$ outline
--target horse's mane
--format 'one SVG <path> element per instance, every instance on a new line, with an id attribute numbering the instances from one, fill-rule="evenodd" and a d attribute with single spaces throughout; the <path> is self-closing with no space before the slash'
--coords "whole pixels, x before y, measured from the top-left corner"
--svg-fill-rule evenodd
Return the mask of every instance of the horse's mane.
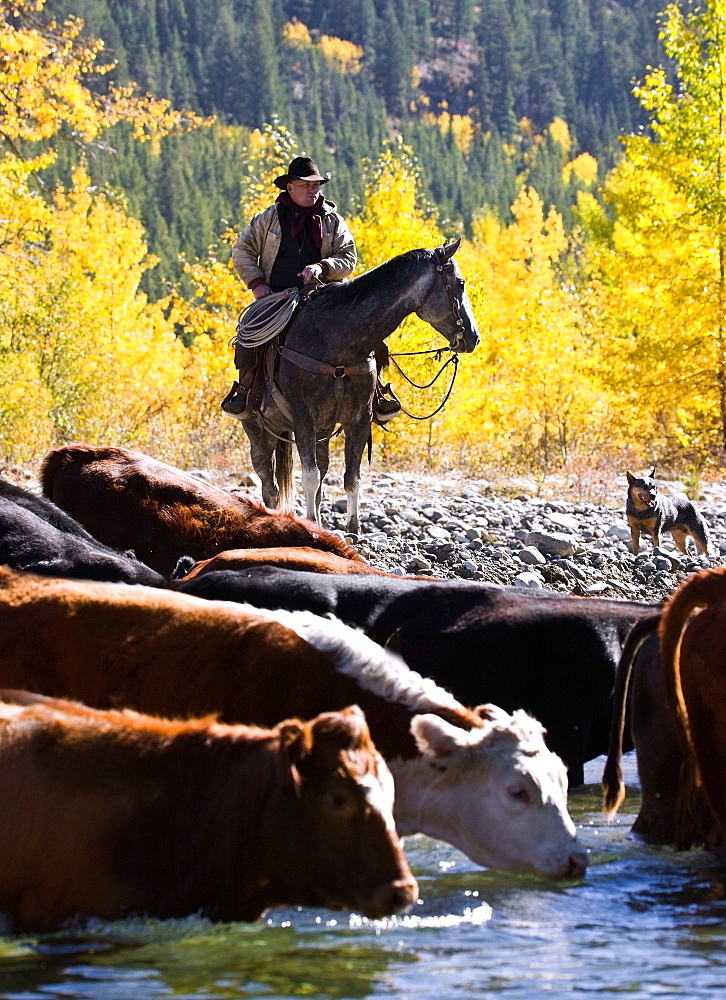
<path id="1" fill-rule="evenodd" d="M 347 282 L 331 282 L 326 288 L 326 294 L 314 299 L 321 305 L 329 303 L 337 308 L 342 306 L 354 308 L 360 299 L 367 296 L 372 288 L 376 288 L 410 270 L 421 260 L 433 257 L 433 251 L 425 249 L 414 249 L 400 254 L 369 270 Z M 334 297 L 329 293 L 334 291 Z"/>

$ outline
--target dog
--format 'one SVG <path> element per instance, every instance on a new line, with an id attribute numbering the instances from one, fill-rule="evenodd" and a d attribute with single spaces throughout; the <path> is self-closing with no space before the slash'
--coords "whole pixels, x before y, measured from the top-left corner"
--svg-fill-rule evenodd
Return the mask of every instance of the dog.
<path id="1" fill-rule="evenodd" d="M 626 516 L 631 532 L 633 553 L 638 554 L 640 535 L 650 535 L 655 548 L 661 544 L 661 532 L 670 532 L 677 547 L 682 553 L 687 554 L 687 540 L 690 535 L 698 553 L 709 554 L 709 542 L 708 529 L 704 518 L 696 509 L 691 501 L 680 497 L 667 497 L 660 494 L 654 478 L 655 466 L 647 476 L 637 477 L 627 471 L 628 489 L 626 508 Z"/>

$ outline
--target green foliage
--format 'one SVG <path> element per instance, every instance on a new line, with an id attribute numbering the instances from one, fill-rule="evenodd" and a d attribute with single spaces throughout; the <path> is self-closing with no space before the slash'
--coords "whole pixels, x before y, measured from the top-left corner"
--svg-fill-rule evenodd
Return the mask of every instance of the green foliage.
<path id="1" fill-rule="evenodd" d="M 144 153 L 124 143 L 116 164 L 103 165 L 101 150 L 88 166 L 94 181 L 123 191 L 132 212 L 146 224 L 150 248 L 161 259 L 157 274 L 144 278 L 144 288 L 156 297 L 181 276 L 178 256 L 197 257 L 220 233 L 211 231 L 214 221 L 234 214 L 238 199 L 233 173 L 245 169 L 235 156 L 251 132 L 276 119 L 285 124 L 301 149 L 311 152 L 333 172 L 332 195 L 346 216 L 361 206 L 366 181 L 361 161 L 377 154 L 383 141 L 399 133 L 419 158 L 423 198 L 436 204 L 445 232 L 471 232 L 472 221 L 482 210 L 493 210 L 504 222 L 521 183 L 534 184 L 547 204 L 554 204 L 568 227 L 580 184 L 560 178 L 560 152 L 551 148 L 546 131 L 556 117 L 567 121 L 572 137 L 571 157 L 587 150 L 606 170 L 618 155 L 617 136 L 647 121 L 630 88 L 661 56 L 654 17 L 665 0 L 449 0 L 358 0 L 354 4 L 314 0 L 49 0 L 47 12 L 58 15 L 73 13 L 83 18 L 91 35 L 103 37 L 117 62 L 113 77 L 206 115 L 217 115 L 219 123 L 239 130 L 226 170 L 214 159 L 210 170 L 208 139 L 198 132 L 180 150 L 174 142 L 164 142 L 161 157 L 185 159 L 181 169 L 149 163 Z M 330 36 L 363 48 L 359 69 L 352 73 L 325 55 L 321 40 Z M 474 140 L 464 150 L 438 121 L 443 111 L 471 123 Z M 284 33 L 290 23 L 306 26 L 308 43 L 290 46 Z M 530 156 L 532 137 L 539 138 L 536 158 Z"/>
<path id="2" fill-rule="evenodd" d="M 666 53 L 678 67 L 679 85 L 672 86 L 662 68 L 652 69 L 635 92 L 651 115 L 650 134 L 629 137 L 625 143 L 625 159 L 607 180 L 606 193 L 615 215 L 611 240 L 594 256 L 599 273 L 598 309 L 609 316 L 606 336 L 612 338 L 610 382 L 632 397 L 646 391 L 657 418 L 652 447 L 666 457 L 726 454 L 726 164 L 724 160 L 726 133 L 726 0 L 703 0 L 701 4 L 671 5 L 664 11 L 662 32 Z M 627 371 L 631 387 L 622 384 Z"/>

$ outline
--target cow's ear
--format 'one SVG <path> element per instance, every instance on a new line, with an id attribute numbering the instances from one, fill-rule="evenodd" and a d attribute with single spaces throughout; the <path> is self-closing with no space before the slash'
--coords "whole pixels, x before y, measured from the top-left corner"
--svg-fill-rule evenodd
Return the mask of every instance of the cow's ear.
<path id="1" fill-rule="evenodd" d="M 336 712 L 321 713 L 312 723 L 312 729 L 315 740 L 322 739 L 332 743 L 341 749 L 351 749 L 363 746 L 368 747 L 371 742 L 368 728 L 363 711 L 357 705 L 353 705 Z"/>
<path id="2" fill-rule="evenodd" d="M 447 722 L 435 714 L 426 714 L 413 717 L 410 728 L 420 752 L 428 759 L 431 764 L 441 770 L 445 770 L 459 752 L 470 744 L 466 731 Z"/>
<path id="3" fill-rule="evenodd" d="M 305 760 L 309 753 L 308 738 L 308 731 L 303 723 L 296 719 L 282 723 L 279 728 L 280 744 L 280 750 L 286 765 L 289 769 L 295 793 L 298 799 L 302 794 L 302 784 L 303 780 L 300 770 L 301 763 Z"/>

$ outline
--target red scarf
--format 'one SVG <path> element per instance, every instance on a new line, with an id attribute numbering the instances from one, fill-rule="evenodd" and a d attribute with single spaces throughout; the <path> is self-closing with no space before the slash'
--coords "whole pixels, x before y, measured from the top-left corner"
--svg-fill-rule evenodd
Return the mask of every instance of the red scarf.
<path id="1" fill-rule="evenodd" d="M 279 195 L 276 201 L 291 209 L 293 214 L 291 229 L 291 235 L 295 238 L 306 228 L 309 235 L 317 249 L 322 248 L 323 230 L 323 213 L 324 197 L 320 193 L 314 205 L 302 207 L 294 202 L 287 191 Z"/>

